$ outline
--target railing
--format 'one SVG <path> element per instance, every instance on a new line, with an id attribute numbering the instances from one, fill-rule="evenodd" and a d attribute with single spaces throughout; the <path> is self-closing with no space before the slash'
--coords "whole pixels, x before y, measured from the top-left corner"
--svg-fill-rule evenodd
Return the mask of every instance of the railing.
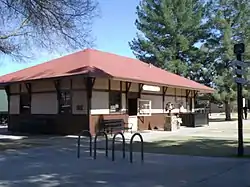
<path id="1" fill-rule="evenodd" d="M 116 133 L 113 137 L 112 144 L 112 161 L 116 160 L 115 159 L 115 140 L 117 135 L 121 135 L 122 136 L 122 140 L 123 140 L 122 144 L 123 158 L 125 158 L 125 138 L 122 132 L 120 132 Z"/>
<path id="2" fill-rule="evenodd" d="M 106 149 L 105 147 L 106 151 L 105 149 L 106 155 L 107 158 L 108 156 L 108 137 L 106 132 L 102 131 L 101 131 L 97 133 L 94 140 L 94 159 L 96 159 L 96 152 L 97 146 L 96 145 L 97 137 L 103 134 L 105 136 L 106 142 Z"/>
<path id="3" fill-rule="evenodd" d="M 136 133 L 132 135 L 130 142 L 130 163 L 133 163 L 133 139 L 137 136 L 139 136 L 141 143 L 141 161 L 143 164 L 144 160 L 144 146 L 143 139 L 140 133 Z"/>
<path id="4" fill-rule="evenodd" d="M 77 152 L 77 158 L 80 158 L 80 150 L 81 136 L 84 134 L 82 133 L 87 133 L 89 138 L 89 153 L 91 157 L 92 155 L 92 137 L 91 133 L 87 130 L 82 130 L 84 131 L 81 131 L 78 137 L 78 141 Z"/>

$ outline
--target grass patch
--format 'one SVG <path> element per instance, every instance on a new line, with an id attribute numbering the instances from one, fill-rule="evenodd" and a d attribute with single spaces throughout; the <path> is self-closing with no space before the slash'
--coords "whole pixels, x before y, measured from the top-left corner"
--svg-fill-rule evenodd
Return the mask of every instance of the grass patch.
<path id="1" fill-rule="evenodd" d="M 224 157 L 237 157 L 237 150 L 238 142 L 235 140 L 227 140 L 210 138 L 192 137 L 176 137 L 173 139 L 165 140 L 153 142 L 144 142 L 144 152 L 147 153 L 167 154 L 182 155 L 201 156 Z M 244 140 L 245 154 L 244 158 L 250 158 L 250 139 Z M 134 152 L 140 152 L 140 142 L 134 142 L 133 147 Z M 122 150 L 122 146 L 119 142 L 116 145 L 116 150 Z M 129 151 L 129 145 L 126 145 L 126 151 Z"/>

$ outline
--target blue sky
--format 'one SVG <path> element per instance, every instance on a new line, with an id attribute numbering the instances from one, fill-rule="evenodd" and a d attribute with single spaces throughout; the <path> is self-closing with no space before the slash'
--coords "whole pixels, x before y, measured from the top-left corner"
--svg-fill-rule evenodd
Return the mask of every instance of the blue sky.
<path id="1" fill-rule="evenodd" d="M 92 35 L 95 39 L 95 44 L 94 48 L 105 51 L 121 55 L 131 57 L 135 57 L 129 47 L 128 42 L 131 41 L 136 34 L 136 28 L 134 24 L 136 17 L 135 10 L 136 12 L 136 7 L 139 3 L 140 0 L 128 0 L 124 1 L 120 0 L 99 0 L 100 10 L 101 17 L 96 19 L 93 25 L 93 31 Z M 14 62 L 6 58 L 1 62 L 0 69 L 0 75 L 1 75 L 15 71 L 34 65 L 35 65 L 60 56 L 64 54 L 50 54 L 45 51 L 41 53 L 39 58 L 33 60 L 29 63 L 21 62 Z"/>

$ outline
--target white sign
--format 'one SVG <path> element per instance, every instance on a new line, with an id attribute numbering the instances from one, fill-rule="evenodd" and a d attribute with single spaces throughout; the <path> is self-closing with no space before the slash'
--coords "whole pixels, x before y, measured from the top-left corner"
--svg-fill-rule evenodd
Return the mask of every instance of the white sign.
<path id="1" fill-rule="evenodd" d="M 160 87 L 156 86 L 144 85 L 143 86 L 143 90 L 148 91 L 159 92 L 160 91 Z"/>

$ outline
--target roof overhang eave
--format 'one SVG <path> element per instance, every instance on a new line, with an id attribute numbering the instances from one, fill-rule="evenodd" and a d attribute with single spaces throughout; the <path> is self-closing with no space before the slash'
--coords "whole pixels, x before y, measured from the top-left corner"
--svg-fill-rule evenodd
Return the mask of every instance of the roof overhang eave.
<path id="1" fill-rule="evenodd" d="M 215 93 L 213 92 L 216 91 L 211 88 L 205 89 L 201 89 L 189 87 L 180 86 L 176 85 L 171 85 L 158 83 L 152 82 L 144 81 L 133 79 L 128 79 L 116 77 L 115 77 L 111 79 L 114 79 L 112 80 L 124 81 L 136 83 L 148 84 L 154 86 L 163 86 L 167 87 L 176 88 L 190 90 L 197 91 L 201 93 Z"/>

